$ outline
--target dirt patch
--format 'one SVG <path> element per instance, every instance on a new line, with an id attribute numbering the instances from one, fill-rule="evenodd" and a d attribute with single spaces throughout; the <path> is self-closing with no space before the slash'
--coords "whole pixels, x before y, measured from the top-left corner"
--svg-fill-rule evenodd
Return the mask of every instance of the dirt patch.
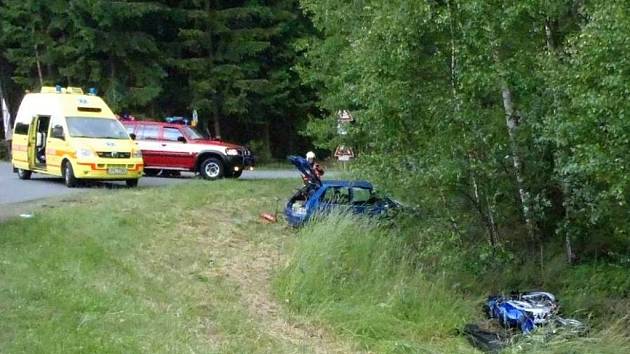
<path id="1" fill-rule="evenodd" d="M 309 324 L 294 322 L 287 319 L 281 307 L 272 296 L 271 285 L 272 272 L 282 261 L 283 255 L 277 250 L 267 246 L 255 245 L 243 242 L 239 246 L 241 252 L 236 255 L 225 264 L 225 269 L 229 278 L 239 283 L 244 301 L 252 315 L 264 324 L 264 329 L 269 335 L 282 341 L 289 342 L 295 346 L 316 353 L 346 353 L 355 352 L 352 348 L 345 344 L 323 329 Z"/>
<path id="2" fill-rule="evenodd" d="M 273 296 L 271 287 L 273 271 L 286 261 L 286 256 L 275 242 L 257 242 L 240 233 L 238 228 L 229 225 L 219 225 L 224 231 L 226 227 L 231 229 L 229 237 L 204 237 L 204 240 L 200 240 L 209 251 L 209 255 L 213 261 L 213 265 L 205 272 L 208 276 L 223 277 L 238 285 L 242 303 L 258 325 L 259 329 L 269 336 L 299 349 L 300 352 L 321 353 L 356 353 L 360 352 L 350 346 L 347 342 L 335 336 L 325 329 L 290 318 Z M 260 222 L 250 220 L 249 222 Z"/>

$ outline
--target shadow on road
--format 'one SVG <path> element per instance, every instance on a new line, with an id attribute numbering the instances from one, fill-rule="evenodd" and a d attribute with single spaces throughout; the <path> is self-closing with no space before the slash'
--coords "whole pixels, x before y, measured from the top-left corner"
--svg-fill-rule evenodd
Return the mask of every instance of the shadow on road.
<path id="1" fill-rule="evenodd" d="M 132 188 L 125 185 L 124 182 L 108 181 L 110 182 L 98 181 L 87 181 L 83 180 L 78 182 L 76 189 L 87 188 L 117 189 L 125 189 Z M 32 178 L 27 182 L 32 183 L 37 183 L 40 185 L 46 184 L 63 186 L 64 182 L 63 178 L 53 178 L 47 177 L 45 178 Z"/>

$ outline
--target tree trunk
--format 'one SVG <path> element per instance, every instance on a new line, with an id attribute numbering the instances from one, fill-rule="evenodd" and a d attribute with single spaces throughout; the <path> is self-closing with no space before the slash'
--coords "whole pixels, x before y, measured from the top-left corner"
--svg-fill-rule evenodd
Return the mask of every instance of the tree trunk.
<path id="1" fill-rule="evenodd" d="M 39 53 L 38 47 L 36 44 L 34 47 L 35 52 L 36 64 L 37 68 L 40 87 L 42 87 L 44 86 L 43 79 L 43 75 L 42 70 Z"/>
<path id="2" fill-rule="evenodd" d="M 221 128 L 219 112 L 219 104 L 218 95 L 215 91 L 212 96 L 212 113 L 215 139 L 221 139 Z M 210 70 L 212 70 L 214 63 L 214 54 L 212 36 L 212 29 L 208 26 L 206 29 L 208 37 L 208 58 Z M 212 7 L 211 0 L 207 0 L 205 3 L 205 9 L 206 13 L 209 17 L 212 16 Z M 214 89 L 217 90 L 216 86 Z"/>
<path id="3" fill-rule="evenodd" d="M 455 116 L 459 121 L 463 121 L 461 111 L 461 99 L 457 88 L 459 75 L 458 58 L 459 52 L 456 43 L 455 30 L 455 15 L 450 0 L 447 3 L 450 21 L 449 25 L 450 33 L 450 45 L 451 49 L 450 68 L 450 81 L 452 98 L 454 102 L 454 112 Z M 480 216 L 481 221 L 486 227 L 490 246 L 494 248 L 496 245 L 497 238 L 493 228 L 494 219 L 489 208 L 484 209 L 480 194 L 474 167 L 470 166 L 468 168 L 470 173 L 474 199 Z M 474 163 L 476 159 L 472 153 L 468 153 L 468 160 Z M 455 224 L 454 218 L 450 215 L 451 222 Z"/>
<path id="4" fill-rule="evenodd" d="M 271 147 L 270 128 L 270 122 L 266 121 L 268 122 L 263 123 L 263 130 L 262 134 L 263 134 L 264 154 L 263 154 L 266 158 L 271 159 L 271 150 L 270 145 Z"/>
<path id="5" fill-rule="evenodd" d="M 544 22 L 545 31 L 545 35 L 548 55 L 552 57 L 556 55 L 556 47 L 553 35 L 553 29 L 551 21 L 548 17 Z M 565 234 L 565 252 L 568 264 L 572 264 L 575 258 L 575 254 L 573 252 L 571 237 L 569 230 L 565 226 L 564 230 Z M 563 176 L 562 184 L 563 204 L 565 212 L 564 218 L 566 224 L 570 217 L 569 205 L 567 203 L 570 194 L 570 190 L 568 185 Z M 559 102 L 558 96 L 554 89 L 553 98 L 553 116 L 557 115 L 557 109 Z"/>
<path id="6" fill-rule="evenodd" d="M 215 138 L 217 139 L 221 139 L 221 132 L 220 119 L 218 109 L 218 104 L 215 95 L 215 99 L 213 101 L 212 111 L 214 128 Z"/>
<path id="7" fill-rule="evenodd" d="M 110 74 L 110 83 L 111 101 L 110 103 L 116 111 L 117 110 L 121 108 L 118 105 L 118 99 L 116 89 L 116 66 L 114 61 L 112 57 L 109 58 Z"/>
<path id="8" fill-rule="evenodd" d="M 520 150 L 518 146 L 517 136 L 519 123 L 519 118 L 515 113 L 511 90 L 504 78 L 501 78 L 500 85 L 508 132 L 512 155 L 512 159 L 523 215 L 526 225 L 528 234 L 532 241 L 537 241 L 534 221 L 532 217 L 529 193 L 526 189 L 523 174 Z"/>
<path id="9" fill-rule="evenodd" d="M 289 155 L 294 154 L 295 150 L 295 143 L 293 129 L 294 131 L 294 121 L 291 117 L 288 124 L 287 129 L 285 133 L 287 143 L 285 148 L 287 149 L 284 152 L 285 155 Z"/>

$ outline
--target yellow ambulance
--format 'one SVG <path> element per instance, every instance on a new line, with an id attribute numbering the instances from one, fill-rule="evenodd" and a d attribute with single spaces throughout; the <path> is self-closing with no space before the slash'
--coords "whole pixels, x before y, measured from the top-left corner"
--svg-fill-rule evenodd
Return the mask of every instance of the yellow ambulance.
<path id="1" fill-rule="evenodd" d="M 92 92 L 85 95 L 82 89 L 72 87 L 64 88 L 58 87 L 43 87 L 40 93 L 27 93 L 22 101 L 17 114 L 13 132 L 12 153 L 12 164 L 20 179 L 30 179 L 32 173 L 42 173 L 63 177 L 66 186 L 74 187 L 82 180 L 114 180 L 125 181 L 128 186 L 136 187 L 143 171 L 143 161 L 140 149 L 103 100 Z"/>

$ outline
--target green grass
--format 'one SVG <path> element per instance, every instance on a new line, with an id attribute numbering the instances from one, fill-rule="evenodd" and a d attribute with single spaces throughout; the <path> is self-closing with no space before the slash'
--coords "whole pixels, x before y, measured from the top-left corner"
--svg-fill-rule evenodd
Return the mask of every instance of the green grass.
<path id="1" fill-rule="evenodd" d="M 154 189 L 94 190 L 54 208 L 37 209 L 32 219 L 13 219 L 0 224 L 0 353 L 343 353 L 361 351 L 377 353 L 471 353 L 476 351 L 454 331 L 466 323 L 481 319 L 479 304 L 486 294 L 484 289 L 528 284 L 527 273 L 498 274 L 494 285 L 486 278 L 467 273 L 468 281 L 454 282 L 462 274 L 448 274 L 447 266 L 436 272 L 427 264 L 438 264 L 441 258 L 430 252 L 432 263 L 422 260 L 401 234 L 401 230 L 347 217 L 334 217 L 314 223 L 298 231 L 289 229 L 282 220 L 275 224 L 262 224 L 259 213 L 275 211 L 301 182 L 297 180 L 261 181 L 226 180 L 209 183 L 201 181 Z M 630 352 L 627 298 L 628 270 L 608 265 L 584 265 L 568 270 L 558 264 L 548 263 L 546 279 L 571 314 L 591 314 L 593 329 L 587 338 L 559 338 L 541 344 L 534 336 L 509 350 L 514 353 L 607 353 Z M 458 254 L 443 254 L 451 262 Z M 605 313 L 616 314 L 607 323 Z M 404 232 L 419 233 L 422 229 L 409 229 Z"/>
<path id="2" fill-rule="evenodd" d="M 39 212 L 31 219 L 14 219 L 0 225 L 0 352 L 7 353 L 219 353 L 256 353 L 308 352 L 313 348 L 304 343 L 279 339 L 285 328 L 270 328 L 266 320 L 278 317 L 262 311 L 252 311 L 250 304 L 252 298 L 267 306 L 273 305 L 263 291 L 255 296 L 251 293 L 264 287 L 267 274 L 279 260 L 269 255 L 279 255 L 291 233 L 282 223 L 266 225 L 259 222 L 258 213 L 273 210 L 277 201 L 269 196 L 288 195 L 292 185 L 284 181 L 268 182 L 221 181 L 210 183 L 199 181 L 187 184 L 159 189 L 111 191 L 94 191 L 70 206 Z M 263 257 L 265 261 L 257 261 L 255 257 Z"/>

